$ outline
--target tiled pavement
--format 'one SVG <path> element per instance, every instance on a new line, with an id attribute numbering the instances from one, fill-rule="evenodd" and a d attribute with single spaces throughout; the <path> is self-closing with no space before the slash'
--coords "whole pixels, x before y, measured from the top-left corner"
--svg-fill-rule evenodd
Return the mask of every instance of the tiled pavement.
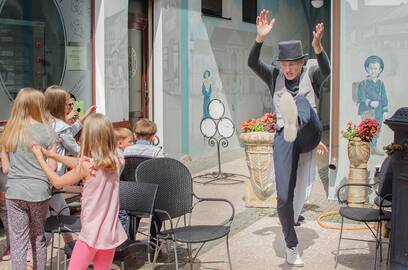
<path id="1" fill-rule="evenodd" d="M 233 268 L 237 270 L 250 269 L 258 270 L 269 269 L 292 269 L 286 265 L 284 257 L 284 246 L 278 218 L 275 209 L 267 208 L 245 208 L 243 200 L 244 186 L 242 183 L 229 185 L 211 185 L 195 184 L 194 189 L 195 193 L 202 197 L 221 197 L 230 200 L 235 206 L 236 214 L 232 228 L 230 239 L 230 244 Z M 319 159 L 319 177 L 315 182 L 312 194 L 303 214 L 306 218 L 306 222 L 297 228 L 300 241 L 300 248 L 305 264 L 304 269 L 334 269 L 334 255 L 337 247 L 338 231 L 328 230 L 322 228 L 317 224 L 316 219 L 320 214 L 338 208 L 337 202 L 328 201 L 324 186 L 327 182 L 327 173 L 325 157 Z M 374 249 L 373 245 L 361 242 L 344 241 L 341 246 L 345 249 L 340 257 L 338 269 L 372 269 Z M 225 220 L 229 213 L 227 208 L 217 207 L 211 204 L 197 209 L 193 217 L 193 222 L 197 224 L 204 223 L 216 223 Z M 226 259 L 225 241 L 221 240 L 206 245 L 201 252 L 198 261 L 219 260 Z M 242 150 L 232 154 L 228 157 L 229 161 L 225 161 L 222 165 L 223 171 L 249 175 Z M 143 263 L 143 258 L 138 257 L 127 260 L 125 269 L 148 269 L 148 265 Z M 205 264 L 201 265 L 194 265 L 194 269 L 228 269 L 227 265 L 221 264 Z M 192 172 L 198 174 L 201 166 L 208 166 L 213 160 L 199 164 L 188 164 Z M 348 236 L 356 236 L 362 238 L 369 236 L 367 231 L 346 232 Z M 0 262 L 0 269 L 10 269 L 10 264 L 6 262 Z M 174 269 L 174 267 L 159 267 L 155 269 Z"/>

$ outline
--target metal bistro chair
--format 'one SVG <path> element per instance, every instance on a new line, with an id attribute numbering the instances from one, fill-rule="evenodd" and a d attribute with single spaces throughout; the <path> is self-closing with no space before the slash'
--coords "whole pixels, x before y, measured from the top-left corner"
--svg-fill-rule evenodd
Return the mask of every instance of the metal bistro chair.
<path id="1" fill-rule="evenodd" d="M 152 158 L 148 157 L 140 156 L 126 156 L 125 159 L 125 165 L 122 172 L 120 176 L 120 180 L 123 181 L 136 181 L 135 176 L 135 172 L 137 167 L 143 162 Z"/>
<path id="2" fill-rule="evenodd" d="M 340 250 L 340 244 L 342 239 L 359 241 L 372 242 L 376 243 L 374 267 L 375 270 L 377 266 L 377 261 L 378 249 L 380 249 L 380 261 L 382 261 L 382 241 L 381 232 L 382 222 L 391 220 L 391 212 L 384 210 L 386 202 L 390 195 L 385 195 L 384 197 L 380 197 L 379 209 L 370 208 L 350 207 L 349 208 L 347 199 L 341 199 L 341 189 L 352 186 L 361 187 L 366 187 L 371 189 L 379 196 L 381 192 L 379 194 L 375 188 L 378 182 L 373 184 L 347 184 L 343 185 L 338 189 L 337 194 L 338 202 L 346 206 L 340 207 L 339 213 L 341 216 L 341 227 L 336 258 L 335 269 L 338 263 L 338 258 Z M 367 227 L 371 233 L 375 240 L 365 240 L 352 238 L 348 238 L 342 237 L 343 232 L 344 218 L 364 223 Z M 377 229 L 376 233 L 368 223 L 377 223 Z"/>
<path id="3" fill-rule="evenodd" d="M 119 189 L 120 209 L 125 210 L 131 216 L 144 217 L 149 219 L 147 246 L 147 252 L 149 264 L 150 266 L 150 258 L 149 245 L 151 238 L 150 233 L 150 227 L 152 220 L 154 205 L 156 198 L 157 190 L 159 186 L 155 184 L 139 183 L 135 182 L 121 181 L 120 184 Z M 129 250 L 136 246 L 141 244 L 142 242 L 130 239 L 127 239 L 123 244 L 116 248 L 115 255 L 115 260 L 121 261 L 121 270 L 125 269 L 124 266 L 124 261 Z"/>
<path id="4" fill-rule="evenodd" d="M 51 216 L 46 219 L 45 227 L 44 225 L 45 232 L 52 233 L 51 248 L 50 270 L 52 267 L 54 245 L 54 234 L 58 234 L 58 246 L 56 247 L 58 251 L 57 256 L 57 269 L 60 270 L 60 254 L 61 234 L 66 233 L 80 233 L 81 227 L 80 216 L 75 215 L 67 216 L 61 215 L 62 211 L 67 208 L 64 208 L 58 212 L 56 216 Z M 64 269 L 66 269 L 67 257 L 67 253 L 64 247 L 64 251 L 65 256 L 64 261 Z"/>
<path id="5" fill-rule="evenodd" d="M 231 224 L 234 218 L 235 211 L 232 203 L 225 199 L 207 198 L 200 198 L 193 193 L 193 184 L 192 177 L 188 169 L 180 162 L 174 159 L 168 158 L 157 158 L 142 163 L 136 170 L 136 178 L 138 182 L 153 183 L 158 185 L 158 192 L 155 207 L 155 212 L 161 221 L 168 221 L 170 224 L 170 229 L 165 229 L 157 234 L 158 242 L 156 246 L 153 262 L 154 266 L 162 246 L 159 242 L 173 241 L 175 263 L 176 269 L 178 269 L 177 242 L 187 244 L 189 261 L 191 270 L 194 262 L 205 243 L 225 237 L 229 266 L 231 270 L 232 267 L 228 241 Z M 190 225 L 194 207 L 199 203 L 204 202 L 218 202 L 226 204 L 231 208 L 231 216 L 224 223 L 217 225 Z M 184 226 L 177 227 L 178 221 L 175 226 L 172 220 L 178 218 L 184 218 Z M 191 244 L 201 243 L 201 244 L 193 258 Z M 198 201 L 193 204 L 193 197 Z M 216 262 L 199 262 L 202 263 L 218 263 Z M 187 216 L 189 217 L 187 225 Z"/>
<path id="6" fill-rule="evenodd" d="M 136 181 L 135 176 L 135 172 L 138 166 L 143 162 L 147 160 L 152 159 L 150 157 L 133 155 L 131 156 L 125 156 L 125 164 L 120 176 L 120 180 L 123 181 L 131 181 L 135 182 Z M 131 216 L 129 218 L 129 235 L 133 236 L 136 232 L 135 227 L 136 222 L 137 224 L 136 217 L 132 216 Z M 130 239 L 134 239 L 133 237 Z"/>

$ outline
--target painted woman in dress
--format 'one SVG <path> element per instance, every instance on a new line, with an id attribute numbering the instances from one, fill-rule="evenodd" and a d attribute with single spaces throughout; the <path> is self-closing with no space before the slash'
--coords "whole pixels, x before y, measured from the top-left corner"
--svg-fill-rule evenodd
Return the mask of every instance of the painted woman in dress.
<path id="1" fill-rule="evenodd" d="M 382 80 L 379 77 L 382 72 L 384 68 L 384 63 L 382 59 L 378 56 L 373 55 L 368 57 L 365 61 L 364 66 L 367 73 L 367 78 L 359 83 L 357 92 L 358 96 L 358 113 L 362 119 L 372 119 L 376 120 L 379 124 L 380 129 L 388 111 L 388 100 L 384 84 Z M 371 143 L 373 153 L 380 154 L 380 153 L 377 149 L 377 141 L 379 136 L 379 132 L 373 139 Z"/>
<path id="2" fill-rule="evenodd" d="M 203 98 L 203 118 L 209 117 L 210 116 L 209 113 L 208 106 L 211 100 L 212 88 L 211 84 L 210 79 L 211 74 L 209 70 L 205 70 L 205 71 L 203 74 L 202 92 Z"/>

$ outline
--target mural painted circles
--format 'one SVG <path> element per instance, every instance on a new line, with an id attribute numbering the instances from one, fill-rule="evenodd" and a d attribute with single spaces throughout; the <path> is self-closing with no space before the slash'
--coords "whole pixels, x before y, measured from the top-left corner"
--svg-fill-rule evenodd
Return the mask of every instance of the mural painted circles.
<path id="1" fill-rule="evenodd" d="M 214 99 L 209 103 L 208 108 L 210 116 L 214 119 L 219 119 L 224 115 L 225 109 L 224 104 L 218 99 Z"/>
<path id="2" fill-rule="evenodd" d="M 216 133 L 217 130 L 215 129 L 217 128 L 216 124 L 214 120 L 210 118 L 206 118 L 202 119 L 200 126 L 201 131 L 204 136 L 209 138 L 213 137 Z"/>
<path id="3" fill-rule="evenodd" d="M 230 138 L 234 133 L 234 125 L 232 121 L 228 118 L 224 117 L 220 119 L 217 125 L 217 128 L 220 135 L 225 138 Z"/>

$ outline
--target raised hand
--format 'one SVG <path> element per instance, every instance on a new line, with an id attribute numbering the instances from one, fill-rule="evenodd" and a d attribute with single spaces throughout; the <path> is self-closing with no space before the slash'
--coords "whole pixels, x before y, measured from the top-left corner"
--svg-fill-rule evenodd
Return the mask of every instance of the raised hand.
<path id="1" fill-rule="evenodd" d="M 82 124 L 83 124 L 86 118 L 92 114 L 96 112 L 96 107 L 97 106 L 93 105 L 89 107 L 86 111 L 83 116 L 79 118 L 79 119 L 81 123 Z"/>
<path id="2" fill-rule="evenodd" d="M 321 42 L 324 30 L 324 24 L 322 23 L 318 23 L 320 24 L 317 24 L 314 31 L 313 30 L 313 35 L 312 46 L 316 54 L 320 54 L 321 53 L 323 49 L 322 44 Z"/>
<path id="3" fill-rule="evenodd" d="M 257 33 L 256 41 L 260 43 L 265 41 L 264 40 L 265 38 L 271 31 L 275 22 L 275 18 L 272 18 L 269 22 L 269 11 L 263 9 L 257 17 L 256 19 Z"/>

